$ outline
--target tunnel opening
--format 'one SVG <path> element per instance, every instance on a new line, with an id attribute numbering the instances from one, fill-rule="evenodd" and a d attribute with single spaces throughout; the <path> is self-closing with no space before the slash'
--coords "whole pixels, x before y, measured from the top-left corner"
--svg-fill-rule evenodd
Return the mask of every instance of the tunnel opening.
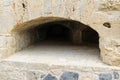
<path id="1" fill-rule="evenodd" d="M 37 43 L 50 42 L 50 41 L 56 43 L 63 42 L 63 44 L 68 43 L 74 45 L 96 45 L 98 48 L 99 44 L 99 36 L 97 32 L 93 29 L 90 27 L 79 22 L 76 22 L 72 21 L 74 22 L 69 21 L 71 22 L 67 21 L 55 21 L 57 22 L 44 23 L 46 24 L 39 25 L 36 27 L 28 30 L 29 32 L 34 34 L 35 38 L 35 42 L 33 43 Z"/>
<path id="2" fill-rule="evenodd" d="M 38 61 L 42 63 L 44 63 L 43 62 L 47 64 L 51 63 L 56 64 L 62 64 L 79 65 L 83 64 L 84 65 L 88 64 L 91 65 L 89 61 L 94 64 L 96 65 L 96 62 L 100 63 L 99 55 L 100 57 L 99 46 L 99 36 L 97 32 L 95 30 L 88 26 L 79 22 L 71 20 L 59 20 L 61 21 L 56 21 L 48 22 L 43 24 L 33 25 L 24 24 L 24 27 L 16 30 L 20 30 L 15 33 L 16 43 L 17 43 L 16 50 L 16 54 L 12 57 L 17 57 L 19 61 L 20 60 L 25 60 L 22 58 L 27 58 L 29 57 L 28 61 L 33 61 L 33 59 L 35 59 L 34 62 Z M 17 55 L 20 55 L 18 58 Z M 34 24 L 33 22 L 32 24 Z"/>
<path id="3" fill-rule="evenodd" d="M 61 45 L 61 44 L 65 45 L 78 46 L 94 47 L 94 46 L 98 48 L 99 50 L 99 36 L 97 32 L 93 29 L 91 27 L 79 22 L 71 20 L 60 20 L 58 21 L 47 22 L 45 23 L 31 26 L 30 24 L 29 27 L 27 22 L 26 27 L 24 23 L 24 27 L 23 27 L 19 29 L 14 30 L 14 31 L 18 30 L 18 32 L 15 32 L 15 34 L 16 40 L 17 42 L 18 40 L 16 48 L 17 46 L 16 52 L 21 50 L 27 47 L 28 46 L 36 44 L 40 44 L 44 45 L 48 44 L 55 45 L 53 44 L 57 45 Z M 31 24 L 33 24 L 32 22 Z"/>

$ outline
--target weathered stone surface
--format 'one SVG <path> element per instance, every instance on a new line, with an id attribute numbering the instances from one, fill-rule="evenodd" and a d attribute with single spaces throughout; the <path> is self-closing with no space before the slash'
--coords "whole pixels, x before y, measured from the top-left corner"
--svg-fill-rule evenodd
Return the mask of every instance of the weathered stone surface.
<path id="1" fill-rule="evenodd" d="M 0 80 L 26 80 L 26 75 L 25 77 L 26 73 L 25 72 L 13 71 L 3 71 L 5 72 L 0 72 Z"/>
<path id="2" fill-rule="evenodd" d="M 7 46 L 7 37 L 4 36 L 0 36 L 0 48 L 6 48 Z"/>
<path id="3" fill-rule="evenodd" d="M 92 28 L 97 31 L 101 39 L 102 38 L 111 38 L 109 41 L 100 40 L 99 44 L 100 43 L 101 57 L 103 61 L 104 62 L 111 65 L 117 65 L 119 66 L 120 61 L 118 56 L 120 56 L 119 54 L 120 52 L 119 42 L 117 42 L 118 44 L 111 43 L 111 42 L 115 42 L 116 39 L 119 39 L 120 35 L 119 36 L 120 32 L 120 17 L 119 19 L 120 14 L 119 9 L 120 11 L 120 0 L 100 0 L 102 1 L 96 0 L 65 0 L 67 1 L 59 0 L 35 0 L 29 0 L 25 1 L 17 0 L 11 0 L 7 1 L 5 0 L 1 0 L 0 3 L 0 27 L 1 29 L 0 34 L 2 35 L 6 34 L 10 34 L 11 30 L 15 29 L 17 30 L 18 29 L 23 30 L 21 29 L 27 30 L 26 26 L 30 28 L 28 29 L 32 29 L 34 25 L 35 26 L 48 22 L 62 20 L 74 20 L 90 26 Z M 16 47 L 15 51 L 18 51 L 26 47 L 34 42 L 36 38 L 35 38 L 33 34 L 26 32 L 23 34 L 21 34 L 22 32 L 19 34 L 14 35 L 16 36 L 10 35 L 13 37 L 15 37 L 15 41 L 13 42 L 11 42 L 11 41 L 7 43 L 11 47 Z M 6 42 L 7 40 L 2 37 L 0 47 L 6 47 Z M 109 50 L 110 48 L 105 45 L 101 45 L 102 44 L 108 44 L 112 45 L 111 51 Z M 115 57 L 109 61 L 109 59 L 111 55 L 114 55 Z M 103 23 L 107 23 L 106 22 L 110 24 L 111 25 L 105 24 Z M 109 56 L 104 56 L 107 54 L 109 54 Z M 12 43 L 15 43 L 15 45 L 10 44 Z M 81 40 L 79 39 L 77 40 L 81 42 Z M 115 39 L 113 41 L 111 39 Z"/>
<path id="4" fill-rule="evenodd" d="M 79 74 L 78 73 L 70 72 L 65 72 L 61 75 L 60 80 L 78 80 L 79 76 Z"/>
<path id="5" fill-rule="evenodd" d="M 100 73 L 102 74 L 99 74 L 99 80 L 112 80 L 112 75 L 110 73 L 106 74 L 102 73 L 104 74 Z"/>
<path id="6" fill-rule="evenodd" d="M 103 2 L 101 5 L 100 10 L 107 11 L 120 11 L 120 0 L 102 0 Z"/>
<path id="7" fill-rule="evenodd" d="M 48 74 L 43 80 L 57 80 L 57 78 L 56 77 L 51 75 L 52 74 Z"/>
<path id="8" fill-rule="evenodd" d="M 28 71 L 27 73 L 27 77 L 26 75 L 27 80 L 43 80 L 46 75 L 44 72 L 40 71 L 32 70 L 34 71 Z"/>
<path id="9" fill-rule="evenodd" d="M 88 25 L 93 29 L 99 34 L 99 44 L 101 60 L 105 63 L 111 65 L 120 66 L 120 0 L 0 0 L 0 60 L 11 55 L 20 50 L 24 49 L 35 42 L 38 38 L 36 34 L 36 32 L 33 28 L 36 26 L 51 22 L 66 20 L 67 21 L 75 21 L 80 22 L 86 25 Z M 3 72 L 3 74 L 1 70 L 0 74 L 0 78 L 3 80 L 24 80 L 24 78 L 20 77 L 25 75 L 20 75 L 23 73 L 20 73 L 19 77 L 19 73 L 15 71 L 11 72 Z M 66 78 L 76 80 L 78 79 L 78 75 L 77 73 L 67 72 L 63 73 L 63 74 L 61 78 L 63 80 Z M 99 76 L 101 80 L 111 80 L 111 74 L 100 74 Z M 76 38 L 75 40 L 76 42 L 80 41 L 81 43 L 81 37 L 77 37 L 82 35 L 79 31 L 74 37 Z M 119 75 L 117 72 L 113 72 L 114 79 L 119 79 Z M 85 77 L 85 79 L 89 79 L 89 77 Z M 52 79 L 57 79 L 55 78 L 49 78 Z M 9 68 L 13 68 L 14 67 L 9 67 Z M 8 68 L 8 66 L 4 67 L 6 68 L 7 67 Z M 75 78 L 73 77 L 75 74 Z M 72 76 L 70 77 L 68 78 L 68 76 Z M 97 70 L 97 68 L 94 69 Z M 50 77 L 50 76 L 51 75 L 47 76 Z"/>
<path id="10" fill-rule="evenodd" d="M 0 59 L 1 59 L 5 58 L 8 54 L 8 49 L 7 48 L 4 48 L 0 49 Z"/>
<path id="11" fill-rule="evenodd" d="M 119 73 L 116 71 L 113 72 L 114 79 L 119 79 Z"/>

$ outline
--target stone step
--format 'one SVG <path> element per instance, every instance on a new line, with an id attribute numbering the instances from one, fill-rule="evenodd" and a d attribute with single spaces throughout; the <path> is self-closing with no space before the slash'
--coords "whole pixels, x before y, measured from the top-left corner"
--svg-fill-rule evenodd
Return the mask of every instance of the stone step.
<path id="1" fill-rule="evenodd" d="M 37 44 L 29 47 L 5 59 L 0 62 L 0 80 L 120 80 L 119 76 L 120 74 L 120 67 L 110 66 L 103 63 L 102 62 L 99 57 L 99 49 L 96 47 L 83 46 L 79 46 L 61 45 L 50 44 L 48 45 L 47 43 L 43 45 L 42 44 L 40 45 Z"/>

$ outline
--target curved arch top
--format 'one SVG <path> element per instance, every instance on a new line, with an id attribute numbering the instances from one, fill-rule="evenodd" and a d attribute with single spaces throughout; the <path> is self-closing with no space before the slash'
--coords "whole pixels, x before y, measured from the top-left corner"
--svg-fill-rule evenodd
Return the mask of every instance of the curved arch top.
<path id="1" fill-rule="evenodd" d="M 59 17 L 40 17 L 35 19 L 19 24 L 17 24 L 12 30 L 12 32 L 17 32 L 22 31 L 28 29 L 34 28 L 40 25 L 48 23 L 57 22 L 67 22 L 71 23 L 80 24 L 82 27 L 83 25 L 85 29 L 85 25 L 86 27 L 88 26 L 84 24 L 78 21 L 77 21 L 70 19 L 63 18 Z"/>

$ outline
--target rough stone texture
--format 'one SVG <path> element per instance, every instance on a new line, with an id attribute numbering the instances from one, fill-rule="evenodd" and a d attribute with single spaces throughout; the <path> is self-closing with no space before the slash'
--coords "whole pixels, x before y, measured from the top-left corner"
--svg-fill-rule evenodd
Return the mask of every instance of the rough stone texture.
<path id="1" fill-rule="evenodd" d="M 26 72 L 23 72 L 19 71 L 21 72 L 17 71 L 3 71 L 5 72 L 0 72 L 0 80 L 26 80 L 25 73 Z"/>
<path id="2" fill-rule="evenodd" d="M 111 65 L 115 65 L 119 66 L 120 60 L 119 61 L 120 57 L 120 41 L 120 20 L 119 15 L 120 17 L 120 10 L 119 12 L 120 6 L 120 0 L 101 0 L 103 1 L 95 0 L 65 0 L 67 1 L 59 0 L 34 0 L 25 0 L 27 1 L 21 0 L 1 0 L 0 3 L 0 28 L 1 28 L 0 35 L 0 40 L 2 44 L 1 43 L 0 47 L 8 49 L 8 47 L 6 47 L 6 42 L 6 41 L 10 39 L 6 38 L 4 40 L 4 36 L 9 34 L 11 37 L 15 37 L 15 41 L 12 43 L 16 43 L 18 45 L 15 45 L 16 49 L 12 49 L 12 53 L 9 54 L 11 54 L 24 48 L 34 41 L 35 40 L 26 34 L 29 32 L 25 32 L 23 35 L 22 32 L 20 34 L 16 33 L 14 35 L 12 34 L 10 34 L 13 29 L 17 31 L 24 28 L 26 31 L 27 27 L 31 28 L 30 27 L 39 25 L 45 23 L 53 21 L 68 20 L 75 20 L 83 23 L 84 24 L 89 25 L 89 26 L 97 31 L 99 35 L 100 39 L 100 45 L 101 55 L 103 62 L 104 62 Z M 110 23 L 111 27 L 112 28 L 105 27 L 103 24 L 105 23 Z M 11 44 L 11 42 L 8 42 L 7 44 Z M 113 57 L 111 59 L 111 56 L 115 56 Z M 5 54 L 7 54 L 3 52 L 5 51 L 2 52 Z M 43 18 L 40 17 L 45 17 Z"/>
<path id="3" fill-rule="evenodd" d="M 100 10 L 107 11 L 120 11 L 120 0 L 102 0 L 102 3 L 100 7 Z"/>
<path id="4" fill-rule="evenodd" d="M 112 77 L 112 80 L 119 80 L 120 78 L 120 77 L 117 76 L 120 75 L 120 68 L 110 67 L 98 67 L 100 68 L 91 67 L 87 66 L 89 67 L 76 66 L 72 66 L 62 65 L 64 66 L 58 65 L 51 65 L 40 63 L 23 62 L 19 61 L 19 62 L 7 60 L 5 62 L 5 60 L 0 63 L 1 67 L 0 65 L 0 80 L 9 80 L 7 79 L 12 80 L 42 80 L 46 78 L 46 77 L 50 77 L 47 75 L 49 74 L 53 77 L 55 77 L 59 80 L 61 79 L 61 76 L 63 76 L 71 80 L 77 79 L 78 77 L 78 80 L 100 80 L 100 77 L 103 80 L 111 80 Z M 58 74 L 55 73 L 60 73 Z M 116 75 L 116 79 L 115 77 Z"/>
<path id="5" fill-rule="evenodd" d="M 41 0 L 40 3 L 38 0 L 30 1 L 32 0 L 24 1 L 20 1 L 18 0 L 14 1 L 12 0 L 8 1 L 2 0 L 0 2 L 2 5 L 0 6 L 5 8 L 4 9 L 4 11 L 1 7 L 1 22 L 0 21 L 1 27 L 2 29 L 1 34 L 9 34 L 9 33 L 14 27 L 15 24 L 17 26 L 20 25 L 22 26 L 18 26 L 22 28 L 27 25 L 29 27 L 45 23 L 46 22 L 60 20 L 66 19 L 79 21 L 90 26 L 98 32 L 100 37 L 100 42 L 101 56 L 103 61 L 109 64 L 114 65 L 119 65 L 120 62 L 118 58 L 120 57 L 115 55 L 119 55 L 120 51 L 119 50 L 120 41 L 119 36 L 120 29 L 119 24 L 120 24 L 119 13 L 119 0 L 111 1 L 112 0 L 104 1 L 98 1 L 94 0 L 90 1 L 86 0 L 82 1 L 84 0 L 61 1 L 62 0 L 56 2 L 56 0 L 50 0 L 46 2 L 45 0 Z M 19 46 L 16 51 L 20 50 L 28 45 L 29 41 L 27 42 L 26 42 L 27 40 L 21 37 L 20 44 L 17 43 L 19 42 L 14 42 L 18 44 L 18 46 Z M 111 24 L 111 28 L 104 27 L 103 24 L 105 23 L 108 22 Z M 35 19 L 40 17 L 46 17 L 44 20 L 40 19 Z M 111 56 L 116 56 L 113 58 L 109 60 L 111 61 L 108 61 L 110 57 Z M 102 9 L 103 9 L 107 11 L 108 12 L 102 12 L 101 8 Z M 25 21 L 29 21 L 26 24 L 22 25 Z M 17 37 L 15 41 L 19 41 Z M 46 18 L 50 16 L 53 16 L 50 18 Z M 109 11 L 114 11 L 113 10 L 117 12 L 111 12 Z M 109 56 L 105 55 L 109 53 Z M 55 16 L 56 18 L 51 18 Z M 28 37 L 25 33 L 26 37 L 24 38 Z M 111 48 L 113 50 L 108 50 Z M 0 45 L 3 46 L 4 46 L 4 44 Z M 58 18 L 57 17 L 61 17 L 62 18 Z M 62 9 L 62 12 L 60 12 L 61 10 Z M 38 8 L 35 8 L 36 6 Z M 6 28 L 7 26 L 9 28 Z M 107 45 L 111 44 L 110 45 L 110 46 Z M 55 14 L 58 13 L 60 14 Z M 22 34 L 18 35 L 19 36 Z M 30 40 L 32 39 L 27 39 Z M 33 6 L 34 8 L 32 8 Z M 61 8 L 62 6 L 63 8 Z M 4 27 L 5 25 L 6 27 Z M 98 5 L 100 6 L 97 6 Z M 85 8 L 82 8 L 83 7 Z M 59 9 L 56 9 L 57 8 Z M 32 13 L 33 12 L 35 13 Z M 33 21 L 30 21 L 31 20 Z M 23 35 L 24 37 L 24 34 Z"/>
<path id="6" fill-rule="evenodd" d="M 60 80 L 78 80 L 79 76 L 78 73 L 68 72 L 66 72 L 62 74 Z"/>
<path id="7" fill-rule="evenodd" d="M 119 79 L 119 73 L 116 71 L 113 72 L 114 78 L 115 79 Z"/>
<path id="8" fill-rule="evenodd" d="M 35 42 L 37 39 L 35 31 L 32 29 L 36 26 L 51 22 L 60 21 L 75 21 L 80 22 L 86 25 L 88 25 L 96 31 L 98 32 L 99 36 L 99 41 L 100 55 L 103 62 L 110 65 L 120 66 L 120 0 L 0 0 L 0 60 L 9 56 L 15 53 L 16 52 L 21 50 L 27 47 L 31 44 Z M 75 41 L 79 42 L 81 38 L 79 39 L 75 39 Z M 1 77 L 5 79 L 5 80 L 9 78 L 5 77 Z M 89 80 L 89 77 L 84 78 L 87 80 L 88 79 Z M 69 25 L 69 23 L 67 24 L 63 24 L 65 25 Z M 118 75 L 115 72 L 114 75 Z M 115 76 L 116 79 L 119 76 Z M 17 79 L 14 79 L 10 78 L 10 79 L 15 80 Z M 79 35 L 77 33 L 77 36 L 81 36 Z M 20 78 L 18 80 L 20 79 L 25 80 L 21 78 Z"/>
<path id="9" fill-rule="evenodd" d="M 34 71 L 28 71 L 27 74 L 27 79 L 30 80 L 43 80 L 46 75 L 45 72 L 33 70 Z"/>
<path id="10" fill-rule="evenodd" d="M 51 75 L 52 74 L 48 74 L 43 80 L 57 80 L 57 78 L 56 77 Z"/>
<path id="11" fill-rule="evenodd" d="M 102 80 L 112 80 L 112 75 L 110 74 L 99 74 L 99 79 Z"/>

